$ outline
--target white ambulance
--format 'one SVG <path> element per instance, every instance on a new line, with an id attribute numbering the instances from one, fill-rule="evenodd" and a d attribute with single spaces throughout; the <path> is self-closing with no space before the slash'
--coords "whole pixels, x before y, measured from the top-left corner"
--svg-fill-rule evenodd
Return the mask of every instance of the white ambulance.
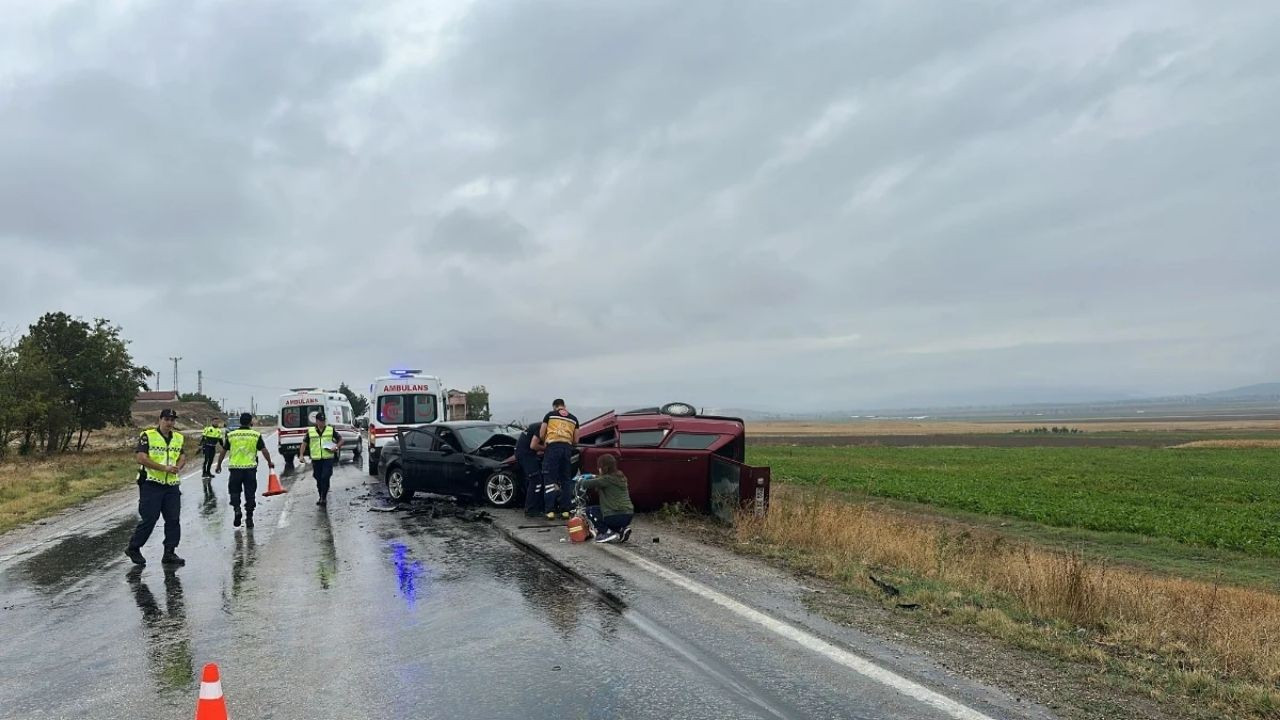
<path id="1" fill-rule="evenodd" d="M 377 475 L 381 448 L 394 441 L 398 429 L 416 427 L 445 420 L 445 390 L 441 379 L 436 376 L 423 374 L 421 370 L 393 369 L 388 376 L 377 378 L 370 386 L 370 408 L 368 414 L 368 439 L 369 451 L 365 462 L 369 475 Z"/>
<path id="2" fill-rule="evenodd" d="M 341 461 L 341 453 L 351 452 L 353 462 L 361 458 L 361 434 L 354 425 L 355 417 L 348 399 L 343 393 L 317 388 L 293 388 L 291 392 L 281 396 L 277 435 L 281 454 L 285 461 L 285 469 L 290 469 L 300 450 L 303 439 L 308 429 L 314 425 L 316 413 L 323 412 L 328 423 L 342 439 L 343 448 L 337 460 Z"/>

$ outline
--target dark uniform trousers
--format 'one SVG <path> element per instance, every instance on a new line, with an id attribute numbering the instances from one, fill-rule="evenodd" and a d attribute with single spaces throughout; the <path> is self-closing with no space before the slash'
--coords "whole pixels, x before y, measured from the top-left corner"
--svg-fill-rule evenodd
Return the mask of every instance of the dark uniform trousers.
<path id="1" fill-rule="evenodd" d="M 322 500 L 326 498 L 330 488 L 330 479 L 333 472 L 334 459 L 316 459 L 312 458 L 313 476 L 316 481 L 318 494 Z"/>
<path id="2" fill-rule="evenodd" d="M 230 468 L 229 473 L 228 491 L 231 507 L 240 507 L 241 502 L 240 497 L 242 489 L 245 495 L 244 506 L 247 513 L 252 515 L 256 506 L 257 468 Z"/>
<path id="3" fill-rule="evenodd" d="M 543 502 L 541 459 L 533 452 L 517 454 L 518 461 L 526 480 L 525 505 L 526 512 L 542 512 Z"/>
<path id="4" fill-rule="evenodd" d="M 215 455 L 217 450 L 216 445 L 206 445 L 202 447 L 204 459 L 202 475 L 213 475 L 212 471 Z"/>
<path id="5" fill-rule="evenodd" d="M 164 517 L 164 547 L 170 551 L 178 546 L 181 538 L 180 515 L 180 504 L 181 492 L 178 485 L 166 485 L 148 480 L 143 480 L 138 483 L 139 487 L 139 500 L 138 511 L 141 519 L 131 538 L 129 545 L 129 549 L 139 549 L 147 542 L 160 516 Z"/>
<path id="6" fill-rule="evenodd" d="M 573 445 L 563 442 L 556 442 L 548 445 L 542 458 L 542 477 L 544 485 L 544 511 L 568 510 L 572 504 L 574 491 L 572 480 L 572 459 Z M 558 490 L 552 491 L 551 486 L 557 486 Z"/>

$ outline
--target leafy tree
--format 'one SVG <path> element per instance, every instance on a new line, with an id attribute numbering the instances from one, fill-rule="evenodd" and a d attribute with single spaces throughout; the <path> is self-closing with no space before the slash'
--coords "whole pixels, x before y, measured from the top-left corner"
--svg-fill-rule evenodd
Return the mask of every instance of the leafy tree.
<path id="1" fill-rule="evenodd" d="M 12 340 L 0 340 L 0 458 L 5 457 L 11 442 L 21 425 L 22 413 L 17 401 L 17 353 Z"/>
<path id="2" fill-rule="evenodd" d="M 16 344 L 11 376 L 16 410 L 20 417 L 22 439 L 20 451 L 26 454 L 38 448 L 48 452 L 63 452 L 75 441 L 77 450 L 82 449 L 92 432 L 112 423 L 125 424 L 130 420 L 131 405 L 139 390 L 145 389 L 151 370 L 134 365 L 125 341 L 120 336 L 120 328 L 98 318 L 92 324 L 57 311 L 43 315 Z"/>
<path id="3" fill-rule="evenodd" d="M 369 408 L 369 400 L 362 395 L 356 393 L 343 382 L 340 382 L 339 391 L 347 397 L 352 407 L 353 412 L 356 417 L 364 416 L 367 412 Z"/>
<path id="4" fill-rule="evenodd" d="M 468 419 L 488 421 L 492 418 L 489 405 L 489 394 L 484 385 L 478 385 L 473 387 L 466 393 L 466 415 Z"/>

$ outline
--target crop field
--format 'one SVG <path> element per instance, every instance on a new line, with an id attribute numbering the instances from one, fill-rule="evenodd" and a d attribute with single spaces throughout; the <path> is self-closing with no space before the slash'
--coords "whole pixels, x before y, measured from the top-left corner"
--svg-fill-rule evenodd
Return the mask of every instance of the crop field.
<path id="1" fill-rule="evenodd" d="M 1232 549 L 1256 556 L 1280 557 L 1280 447 L 1221 448 L 1083 447 L 832 447 L 763 445 L 753 442 L 748 449 L 748 463 L 772 465 L 774 481 L 814 485 L 989 515 L 1023 519 L 1051 526 L 1122 532 L 1169 539 L 1195 546 Z"/>

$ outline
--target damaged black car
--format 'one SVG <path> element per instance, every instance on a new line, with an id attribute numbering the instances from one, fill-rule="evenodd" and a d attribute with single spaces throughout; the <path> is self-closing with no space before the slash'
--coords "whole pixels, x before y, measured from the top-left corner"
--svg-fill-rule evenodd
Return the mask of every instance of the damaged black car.
<path id="1" fill-rule="evenodd" d="M 512 507 L 523 500 L 524 481 L 513 455 L 520 428 L 482 421 L 456 421 L 439 423 L 402 430 L 394 442 L 386 446 L 380 454 L 378 472 L 385 483 L 391 498 L 396 501 L 406 501 L 419 491 L 473 500 L 499 507 Z"/>

